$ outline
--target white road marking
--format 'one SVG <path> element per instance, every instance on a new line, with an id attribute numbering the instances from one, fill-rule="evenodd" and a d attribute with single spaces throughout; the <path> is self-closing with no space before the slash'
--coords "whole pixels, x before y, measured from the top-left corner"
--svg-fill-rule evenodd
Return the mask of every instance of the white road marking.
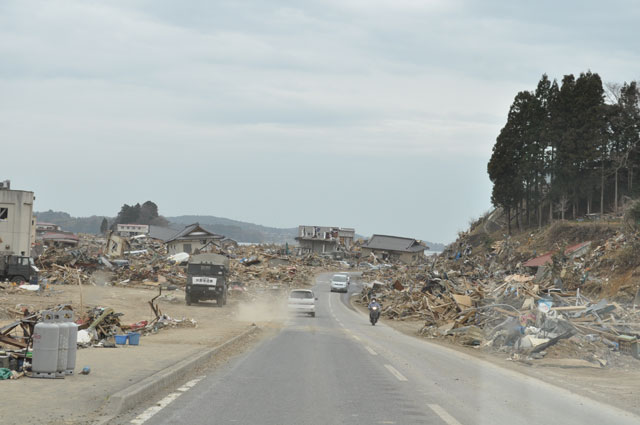
<path id="1" fill-rule="evenodd" d="M 445 422 L 449 425 L 461 425 L 461 423 L 459 422 L 445 410 L 443 408 L 436 404 L 428 404 L 429 407 Z"/>
<path id="2" fill-rule="evenodd" d="M 190 389 L 203 379 L 206 377 L 204 376 L 200 376 L 186 383 L 181 387 L 176 390 L 183 392 L 184 392 Z"/>
<path id="3" fill-rule="evenodd" d="M 355 340 L 360 341 L 362 340 L 357 336 L 358 335 L 353 334 L 351 335 Z"/>
<path id="4" fill-rule="evenodd" d="M 182 386 L 177 389 L 178 392 L 172 393 L 168 395 L 157 403 L 156 405 L 149 408 L 130 422 L 130 423 L 135 424 L 142 424 L 156 414 L 165 407 L 176 399 L 185 392 L 194 387 L 200 381 L 206 377 L 204 376 L 200 376 L 186 383 Z"/>
<path id="5" fill-rule="evenodd" d="M 146 410 L 141 414 L 131 421 L 130 423 L 135 424 L 142 424 L 172 402 L 183 393 L 172 393 L 168 395 L 157 403 L 157 405 L 151 407 Z"/>
<path id="6" fill-rule="evenodd" d="M 408 381 L 408 379 L 403 375 L 396 369 L 392 366 L 392 365 L 388 364 L 383 365 L 400 381 Z"/>
<path id="7" fill-rule="evenodd" d="M 366 350 L 372 355 L 377 355 L 377 352 L 372 349 L 371 347 L 367 346 L 365 346 Z"/>

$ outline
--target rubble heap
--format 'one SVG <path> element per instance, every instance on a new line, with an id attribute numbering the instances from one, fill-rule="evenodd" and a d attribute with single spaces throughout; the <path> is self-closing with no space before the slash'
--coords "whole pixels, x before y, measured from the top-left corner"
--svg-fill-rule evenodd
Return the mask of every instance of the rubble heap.
<path id="1" fill-rule="evenodd" d="M 640 357 L 637 340 L 640 336 L 640 313 L 636 307 L 638 303 L 638 283 L 633 280 L 629 271 L 628 280 L 606 277 L 625 270 L 625 264 L 621 259 L 621 252 L 633 243 L 620 231 L 608 234 L 604 239 L 577 245 L 578 249 L 571 251 L 565 248 L 568 243 L 557 245 L 557 249 L 531 264 L 544 263 L 538 267 L 525 267 L 525 261 L 536 255 L 536 250 L 531 250 L 531 241 L 504 239 L 478 249 L 472 233 L 466 232 L 444 252 L 420 265 L 394 265 L 367 270 L 363 274 L 365 285 L 359 300 L 365 305 L 374 296 L 382 305 L 382 316 L 395 320 L 419 320 L 423 322 L 422 335 L 434 338 L 448 338 L 458 343 L 506 352 L 519 359 L 566 358 L 602 366 L 619 357 L 619 351 Z"/>

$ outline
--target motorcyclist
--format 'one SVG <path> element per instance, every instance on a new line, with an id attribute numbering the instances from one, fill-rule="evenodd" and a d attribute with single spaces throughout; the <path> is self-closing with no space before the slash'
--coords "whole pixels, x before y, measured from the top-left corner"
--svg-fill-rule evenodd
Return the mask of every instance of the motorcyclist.
<path id="1" fill-rule="evenodd" d="M 381 306 L 377 301 L 375 298 L 372 298 L 368 306 L 368 309 L 371 310 L 374 308 L 372 307 L 377 307 L 379 310 L 381 307 Z"/>
<path id="2" fill-rule="evenodd" d="M 372 298 L 370 303 L 368 307 L 370 312 L 369 317 L 371 324 L 375 326 L 375 324 L 378 320 L 380 316 L 381 310 L 381 306 L 377 301 L 375 298 Z"/>

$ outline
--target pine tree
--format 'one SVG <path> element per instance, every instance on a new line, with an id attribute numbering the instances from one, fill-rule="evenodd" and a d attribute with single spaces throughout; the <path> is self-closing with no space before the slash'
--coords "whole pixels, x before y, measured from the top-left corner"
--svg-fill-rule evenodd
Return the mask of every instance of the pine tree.
<path id="1" fill-rule="evenodd" d="M 108 222 L 106 217 L 104 218 L 103 219 L 100 228 L 100 233 L 104 234 L 107 232 L 108 228 Z"/>

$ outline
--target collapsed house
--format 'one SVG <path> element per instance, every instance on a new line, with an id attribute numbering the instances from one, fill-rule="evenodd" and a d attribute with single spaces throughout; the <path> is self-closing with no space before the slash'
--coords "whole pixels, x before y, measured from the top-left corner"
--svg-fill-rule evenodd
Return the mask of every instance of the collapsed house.
<path id="1" fill-rule="evenodd" d="M 406 264 L 410 264 L 420 262 L 424 259 L 424 251 L 429 249 L 425 244 L 415 239 L 402 237 L 374 234 L 366 243 L 362 245 L 361 250 L 363 259 L 372 256 L 383 261 L 399 261 Z"/>

